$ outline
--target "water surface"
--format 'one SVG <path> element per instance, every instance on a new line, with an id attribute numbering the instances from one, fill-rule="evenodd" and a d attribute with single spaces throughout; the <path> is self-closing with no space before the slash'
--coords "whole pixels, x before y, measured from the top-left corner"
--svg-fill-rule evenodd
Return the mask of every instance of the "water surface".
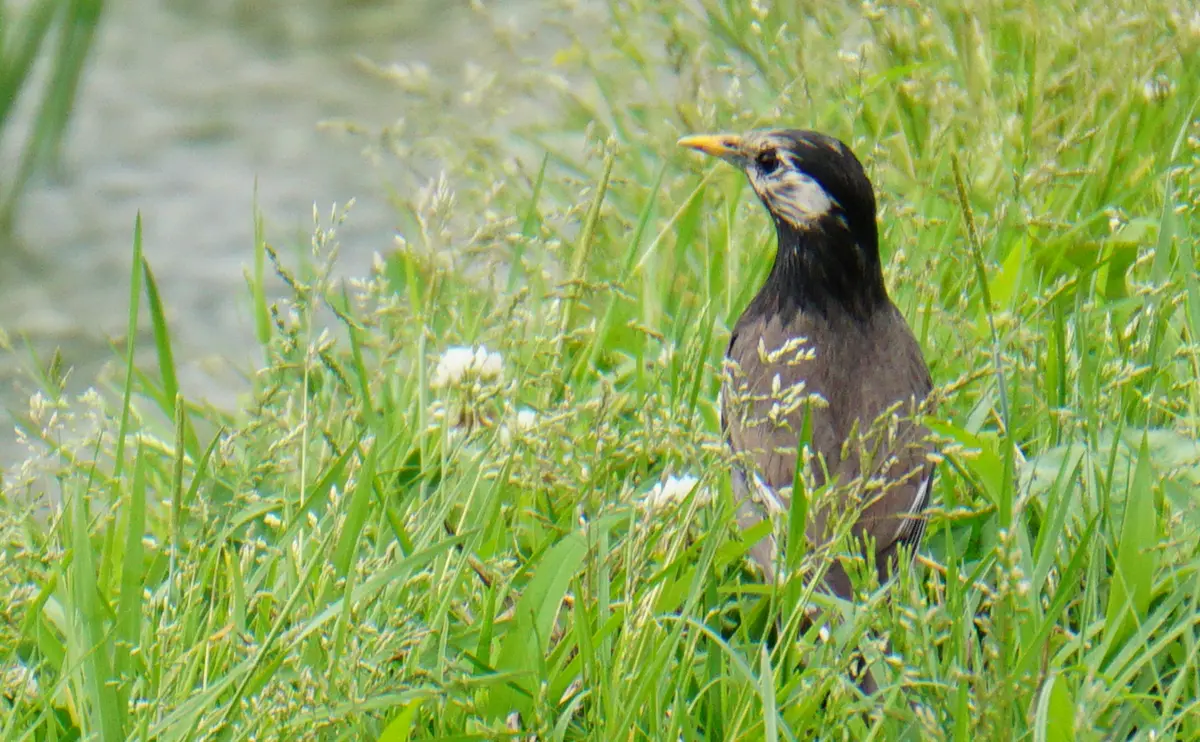
<path id="1" fill-rule="evenodd" d="M 370 127 L 388 124 L 401 114 L 394 88 L 362 72 L 355 55 L 381 62 L 421 62 L 435 75 L 460 76 L 467 47 L 474 59 L 487 59 L 492 36 L 485 23 L 461 3 L 420 0 L 413 2 L 186 3 L 179 0 L 128 0 L 110 5 L 82 85 L 61 172 L 32 182 L 18 221 L 16 249 L 6 246 L 0 261 L 0 324 L 18 344 L 18 353 L 0 355 L 0 403 L 6 409 L 24 409 L 33 387 L 22 370 L 29 365 L 22 339 L 45 358 L 57 348 L 72 371 L 70 389 L 81 391 L 114 359 L 111 342 L 124 342 L 133 224 L 139 210 L 144 224 L 144 247 L 168 309 L 181 384 L 187 397 L 233 407 L 257 358 L 243 276 L 252 257 L 254 195 L 264 215 L 268 240 L 282 250 L 307 248 L 314 203 L 327 215 L 332 204 L 357 199 L 350 219 L 341 231 L 341 274 L 365 275 L 373 253 L 391 247 L 395 223 L 380 182 L 404 177 L 394 162 L 373 166 L 360 154 L 361 142 L 317 126 L 324 119 L 351 119 Z M 0 465 L 21 457 L 7 413 L 0 429 Z"/>

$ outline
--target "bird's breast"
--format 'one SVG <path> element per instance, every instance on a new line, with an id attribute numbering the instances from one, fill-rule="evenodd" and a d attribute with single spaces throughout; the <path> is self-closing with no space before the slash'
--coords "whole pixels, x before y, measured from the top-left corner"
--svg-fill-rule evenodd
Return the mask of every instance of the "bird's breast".
<path id="1" fill-rule="evenodd" d="M 744 317 L 735 330 L 727 354 L 727 371 L 722 396 L 722 415 L 733 451 L 750 457 L 772 486 L 790 486 L 793 476 L 798 445 L 803 441 L 817 454 L 831 461 L 836 457 L 854 415 L 852 400 L 857 396 L 857 383 L 853 372 L 854 358 L 846 337 L 835 334 L 822 321 L 801 316 L 786 325 L 775 318 Z"/>

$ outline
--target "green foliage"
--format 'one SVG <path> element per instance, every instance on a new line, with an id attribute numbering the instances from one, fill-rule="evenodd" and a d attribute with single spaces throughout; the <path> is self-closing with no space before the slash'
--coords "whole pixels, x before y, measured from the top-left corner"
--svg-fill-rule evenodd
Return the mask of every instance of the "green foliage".
<path id="1" fill-rule="evenodd" d="M 493 739 L 521 733 L 543 739 L 1196 739 L 1200 734 L 1198 532 L 1200 370 L 1196 240 L 1200 23 L 1189 3 L 1017 4 L 801 4 L 706 0 L 695 4 L 631 1 L 543 8 L 560 41 L 549 63 L 522 53 L 535 40 L 502 27 L 523 62 L 446 81 L 388 68 L 405 126 L 373 138 L 381 154 L 438 161 L 445 173 L 397 204 L 401 236 L 368 277 L 344 284 L 331 278 L 340 213 L 314 226 L 312 265 L 286 266 L 258 229 L 249 296 L 265 358 L 241 413 L 227 415 L 192 403 L 175 375 L 164 304 L 135 239 L 130 330 L 145 300 L 159 363 L 153 376 L 128 363 L 121 388 L 67 400 L 51 374 L 21 425 L 44 452 L 4 480 L 0 583 L 13 597 L 0 613 L 1 733 L 12 738 L 216 738 Z M 727 330 L 763 277 L 774 237 L 739 174 L 675 149 L 680 134 L 785 122 L 835 133 L 861 154 L 878 189 L 888 284 L 929 355 L 941 403 L 929 423 L 942 442 L 935 511 L 919 561 L 887 591 L 864 585 L 856 605 L 830 605 L 795 582 L 775 590 L 745 574 L 715 400 Z M 872 665 L 882 692 L 864 700 L 845 674 L 856 650 Z M 826 603 L 829 625 L 801 632 L 801 615 L 814 602 Z M 272 304 L 263 285 L 270 264 L 289 286 L 288 298 Z M 826 555 L 793 548 L 787 559 L 819 569 Z"/>
<path id="2" fill-rule="evenodd" d="M 0 3 L 0 145 L 11 126 L 16 104 L 32 85 L 39 60 L 44 55 L 48 58 L 50 67 L 30 131 L 21 148 L 21 155 L 16 169 L 0 179 L 0 236 L 11 228 L 21 193 L 30 176 L 39 170 L 55 165 L 83 72 L 103 10 L 103 0 L 34 0 L 28 3 L 18 3 L 20 12 L 9 3 Z"/>

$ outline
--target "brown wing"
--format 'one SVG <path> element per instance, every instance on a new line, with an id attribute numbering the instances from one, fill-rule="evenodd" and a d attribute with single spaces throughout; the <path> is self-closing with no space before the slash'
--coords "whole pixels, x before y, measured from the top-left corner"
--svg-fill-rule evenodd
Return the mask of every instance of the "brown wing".
<path id="1" fill-rule="evenodd" d="M 846 511 L 861 515 L 853 532 L 873 538 L 881 580 L 888 561 L 902 543 L 919 542 L 925 520 L 917 517 L 929 499 L 931 472 L 926 460 L 925 431 L 905 419 L 911 411 L 911 399 L 924 400 L 932 385 L 917 343 L 897 310 L 890 306 L 866 324 L 848 318 L 835 324 L 824 318 L 798 314 L 785 326 L 778 318 L 744 316 L 736 327 L 727 352 L 732 365 L 722 400 L 722 416 L 729 443 L 741 463 L 732 480 L 744 504 L 738 516 L 744 528 L 758 521 L 773 507 L 788 508 L 795 471 L 797 440 L 809 417 L 810 447 L 816 458 L 813 483 L 820 487 L 831 474 L 839 479 L 836 498 L 828 507 L 811 512 L 805 535 L 815 546 L 829 541 L 830 521 Z M 751 553 L 772 579 L 775 545 L 770 541 L 757 545 Z M 850 583 L 838 565 L 827 574 L 826 581 L 836 594 L 848 595 Z M 893 408 L 899 420 L 873 425 L 879 416 Z"/>

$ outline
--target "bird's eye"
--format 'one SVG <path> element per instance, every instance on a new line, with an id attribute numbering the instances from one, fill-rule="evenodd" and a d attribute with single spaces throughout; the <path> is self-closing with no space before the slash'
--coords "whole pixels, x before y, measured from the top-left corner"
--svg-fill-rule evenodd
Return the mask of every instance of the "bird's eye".
<path id="1" fill-rule="evenodd" d="M 756 157 L 756 163 L 760 170 L 765 174 L 770 174 L 777 170 L 780 164 L 778 156 L 774 150 L 765 150 Z"/>

